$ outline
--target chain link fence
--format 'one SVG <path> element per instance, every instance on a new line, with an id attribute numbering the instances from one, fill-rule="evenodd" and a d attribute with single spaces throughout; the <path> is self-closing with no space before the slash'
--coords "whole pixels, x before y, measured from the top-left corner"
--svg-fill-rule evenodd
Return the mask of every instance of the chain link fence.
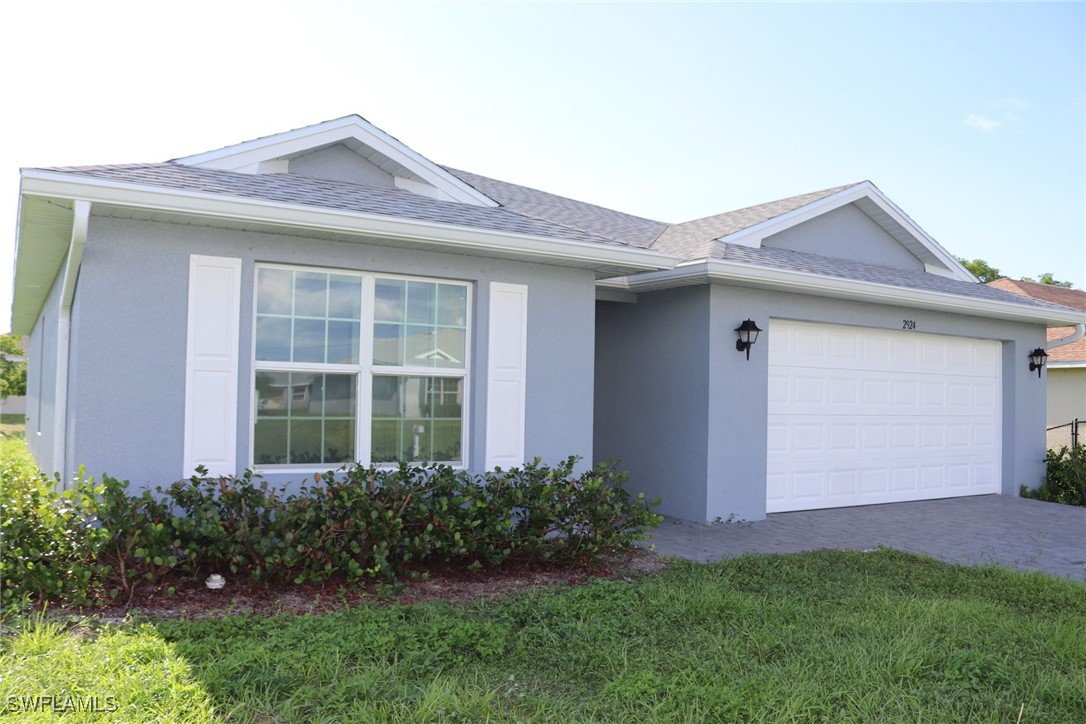
<path id="1" fill-rule="evenodd" d="M 1047 428 L 1047 449 L 1058 451 L 1065 447 L 1070 448 L 1080 444 L 1086 444 L 1086 442 L 1080 435 L 1080 420 L 1077 418 L 1071 422 L 1063 425 Z"/>

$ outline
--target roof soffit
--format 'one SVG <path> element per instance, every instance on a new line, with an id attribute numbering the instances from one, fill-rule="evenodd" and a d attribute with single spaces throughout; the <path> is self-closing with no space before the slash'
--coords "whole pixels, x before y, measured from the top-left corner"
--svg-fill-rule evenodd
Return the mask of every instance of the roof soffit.
<path id="1" fill-rule="evenodd" d="M 415 191 L 420 183 L 431 187 L 449 200 L 480 206 L 497 207 L 498 203 L 356 114 L 338 119 L 241 143 L 215 150 L 175 159 L 176 163 L 198 167 L 247 173 L 263 173 L 286 170 L 273 163 L 287 160 L 338 144 L 342 144 L 363 158 L 405 182 L 405 187 Z"/>
<path id="2" fill-rule="evenodd" d="M 765 238 L 852 203 L 925 265 L 926 272 L 970 282 L 978 281 L 957 260 L 884 195 L 869 181 L 865 181 L 789 212 L 722 237 L 716 241 L 756 248 L 760 248 Z"/>

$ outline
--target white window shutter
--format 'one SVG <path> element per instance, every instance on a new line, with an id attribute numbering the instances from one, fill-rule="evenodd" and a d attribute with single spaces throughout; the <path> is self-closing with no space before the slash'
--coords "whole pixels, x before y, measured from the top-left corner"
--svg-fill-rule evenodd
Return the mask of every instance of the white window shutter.
<path id="1" fill-rule="evenodd" d="M 505 469 L 524 464 L 527 331 L 527 286 L 494 282 L 490 286 L 489 314 L 486 443 L 485 465 L 488 471 L 499 466 Z"/>
<path id="2" fill-rule="evenodd" d="M 212 475 L 236 475 L 237 410 L 241 259 L 193 255 L 190 259 L 186 373 L 184 460 L 183 476 L 190 476 L 198 465 L 204 465 Z"/>

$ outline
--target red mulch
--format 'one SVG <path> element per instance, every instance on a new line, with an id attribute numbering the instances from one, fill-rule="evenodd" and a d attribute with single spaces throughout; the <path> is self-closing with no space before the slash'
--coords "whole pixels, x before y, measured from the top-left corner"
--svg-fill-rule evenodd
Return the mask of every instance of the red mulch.
<path id="1" fill-rule="evenodd" d="M 597 563 L 549 564 L 509 563 L 476 571 L 460 566 L 431 567 L 414 580 L 405 580 L 402 590 L 393 593 L 390 587 L 371 580 L 349 583 L 344 579 L 334 579 L 318 584 L 263 584 L 222 571 L 227 583 L 222 590 L 208 590 L 204 583 L 207 573 L 197 578 L 177 576 L 137 592 L 128 606 L 124 593 L 113 601 L 99 605 L 76 607 L 49 607 L 53 616 L 93 616 L 109 621 L 121 620 L 135 613 L 154 619 L 179 619 L 213 618 L 230 615 L 321 614 L 354 607 L 360 604 L 415 603 L 442 601 L 457 604 L 481 599 L 488 600 L 513 592 L 549 587 L 582 585 L 595 579 L 627 579 L 667 568 L 668 560 L 640 548 L 609 555 Z"/>

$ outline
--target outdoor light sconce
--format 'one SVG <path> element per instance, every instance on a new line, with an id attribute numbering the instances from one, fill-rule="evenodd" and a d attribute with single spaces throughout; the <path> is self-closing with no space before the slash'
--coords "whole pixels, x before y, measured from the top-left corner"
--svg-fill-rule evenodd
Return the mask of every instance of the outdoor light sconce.
<path id="1" fill-rule="evenodd" d="M 758 335 L 761 331 L 753 320 L 747 319 L 735 330 L 739 336 L 736 345 L 737 351 L 745 351 L 747 360 L 749 361 L 750 349 L 757 340 Z"/>
<path id="2" fill-rule="evenodd" d="M 1046 363 L 1048 355 L 1043 348 L 1039 347 L 1029 354 L 1029 358 L 1030 362 L 1029 366 L 1029 370 L 1032 371 L 1036 370 L 1040 379 L 1041 375 L 1041 371 Z"/>

